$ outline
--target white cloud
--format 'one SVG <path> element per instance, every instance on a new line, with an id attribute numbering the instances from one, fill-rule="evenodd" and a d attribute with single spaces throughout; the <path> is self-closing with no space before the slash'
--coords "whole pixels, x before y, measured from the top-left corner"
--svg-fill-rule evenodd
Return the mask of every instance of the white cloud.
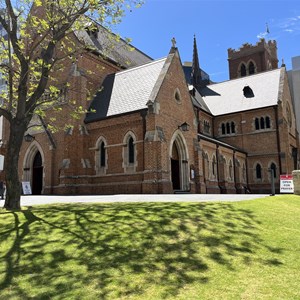
<path id="1" fill-rule="evenodd" d="M 262 32 L 258 34 L 257 37 L 258 39 L 265 38 L 266 37 L 268 33 L 266 32 Z"/>
<path id="2" fill-rule="evenodd" d="M 296 30 L 300 23 L 300 16 L 296 16 L 294 17 L 289 17 L 282 20 L 277 24 L 280 29 L 282 29 L 287 32 L 292 32 Z"/>

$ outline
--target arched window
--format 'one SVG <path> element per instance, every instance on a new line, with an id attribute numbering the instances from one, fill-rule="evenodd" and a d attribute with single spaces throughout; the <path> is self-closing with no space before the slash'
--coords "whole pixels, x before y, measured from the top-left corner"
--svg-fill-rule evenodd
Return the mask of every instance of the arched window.
<path id="1" fill-rule="evenodd" d="M 257 118 L 255 118 L 255 129 L 258 130 L 259 130 L 260 126 L 259 125 L 259 119 Z"/>
<path id="2" fill-rule="evenodd" d="M 264 117 L 261 117 L 260 120 L 260 129 L 265 129 L 265 121 Z"/>
<path id="3" fill-rule="evenodd" d="M 249 75 L 254 74 L 255 74 L 255 67 L 253 62 L 251 61 L 249 64 L 248 71 L 249 69 Z"/>
<path id="4" fill-rule="evenodd" d="M 123 160 L 123 165 L 122 163 L 123 168 L 126 173 L 130 173 L 135 172 L 138 164 L 137 157 L 138 155 L 136 143 L 136 138 L 133 132 L 128 132 L 125 136 L 123 140 L 123 154 L 122 152 Z"/>
<path id="5" fill-rule="evenodd" d="M 95 150 L 95 169 L 97 174 L 100 175 L 104 175 L 106 174 L 107 164 L 107 145 L 106 141 L 104 137 L 101 137 L 97 140 Z"/>
<path id="6" fill-rule="evenodd" d="M 224 136 L 226 132 L 225 131 L 225 124 L 223 122 L 221 126 L 222 128 L 222 133 Z"/>
<path id="7" fill-rule="evenodd" d="M 245 64 L 242 64 L 240 70 L 241 77 L 243 77 L 247 75 L 246 68 Z"/>
<path id="8" fill-rule="evenodd" d="M 267 116 L 265 120 L 266 120 L 266 128 L 270 128 L 271 127 L 270 124 L 270 117 Z"/>
<path id="9" fill-rule="evenodd" d="M 134 141 L 132 137 L 131 136 L 128 140 L 128 162 L 129 164 L 133 164 L 135 161 L 135 155 L 134 151 L 135 153 Z"/>
<path id="10" fill-rule="evenodd" d="M 210 125 L 209 121 L 204 120 L 204 124 L 203 122 L 204 125 L 204 129 L 203 127 L 204 133 L 210 133 Z"/>
<path id="11" fill-rule="evenodd" d="M 104 141 L 102 141 L 99 148 L 100 154 L 100 167 L 105 167 L 106 163 L 106 152 L 105 145 Z"/>
<path id="12" fill-rule="evenodd" d="M 275 163 L 272 163 L 270 167 L 271 170 L 273 170 L 274 178 L 277 178 L 277 175 L 276 168 L 277 170 L 276 165 Z"/>
<path id="13" fill-rule="evenodd" d="M 256 178 L 258 179 L 262 179 L 262 168 L 260 164 L 257 164 L 256 167 Z"/>
<path id="14" fill-rule="evenodd" d="M 229 134 L 230 134 L 230 124 L 228 121 L 226 124 L 226 133 Z"/>
<path id="15" fill-rule="evenodd" d="M 235 123 L 233 122 L 231 122 L 231 133 L 235 133 Z"/>

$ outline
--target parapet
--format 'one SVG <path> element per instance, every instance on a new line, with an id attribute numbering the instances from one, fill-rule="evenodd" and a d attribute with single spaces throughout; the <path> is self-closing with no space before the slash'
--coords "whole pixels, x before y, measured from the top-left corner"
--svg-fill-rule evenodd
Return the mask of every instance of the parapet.
<path id="1" fill-rule="evenodd" d="M 275 53 L 274 50 L 277 50 L 277 44 L 275 40 L 269 40 L 267 43 L 264 38 L 262 38 L 254 45 L 247 43 L 243 44 L 238 50 L 230 48 L 228 50 L 228 59 L 234 59 L 239 58 L 243 56 L 249 55 L 255 52 L 265 51 L 264 50 L 268 51 L 271 55 Z"/>

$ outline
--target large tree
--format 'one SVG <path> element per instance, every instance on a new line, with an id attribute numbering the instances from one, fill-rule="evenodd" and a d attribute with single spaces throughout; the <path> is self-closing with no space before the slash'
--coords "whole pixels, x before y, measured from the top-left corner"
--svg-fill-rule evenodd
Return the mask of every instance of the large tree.
<path id="1" fill-rule="evenodd" d="M 95 21 L 106 27 L 119 22 L 127 9 L 141 5 L 142 0 L 37 0 L 33 1 L 27 0 L 7 0 L 1 1 L 0 14 L 0 24 L 3 28 L 0 43 L 0 72 L 2 80 L 6 82 L 5 88 L 0 89 L 0 114 L 9 122 L 9 136 L 6 147 L 4 170 L 7 192 L 4 207 L 8 209 L 20 209 L 20 200 L 21 192 L 18 172 L 19 156 L 24 136 L 34 115 L 42 115 L 44 110 L 50 105 L 49 98 L 44 95 L 48 93 L 56 93 L 56 88 L 52 83 L 55 76 L 55 69 L 65 58 L 73 55 L 80 51 L 86 51 L 86 48 L 79 49 L 70 37 L 72 32 L 84 29 Z"/>

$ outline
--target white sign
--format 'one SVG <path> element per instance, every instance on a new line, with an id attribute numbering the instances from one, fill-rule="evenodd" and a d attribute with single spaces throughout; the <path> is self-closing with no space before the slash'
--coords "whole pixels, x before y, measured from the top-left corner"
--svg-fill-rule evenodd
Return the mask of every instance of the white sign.
<path id="1" fill-rule="evenodd" d="M 294 193 L 293 175 L 280 175 L 280 193 Z"/>
<path id="2" fill-rule="evenodd" d="M 23 194 L 26 195 L 32 194 L 30 183 L 31 182 L 22 182 Z"/>

